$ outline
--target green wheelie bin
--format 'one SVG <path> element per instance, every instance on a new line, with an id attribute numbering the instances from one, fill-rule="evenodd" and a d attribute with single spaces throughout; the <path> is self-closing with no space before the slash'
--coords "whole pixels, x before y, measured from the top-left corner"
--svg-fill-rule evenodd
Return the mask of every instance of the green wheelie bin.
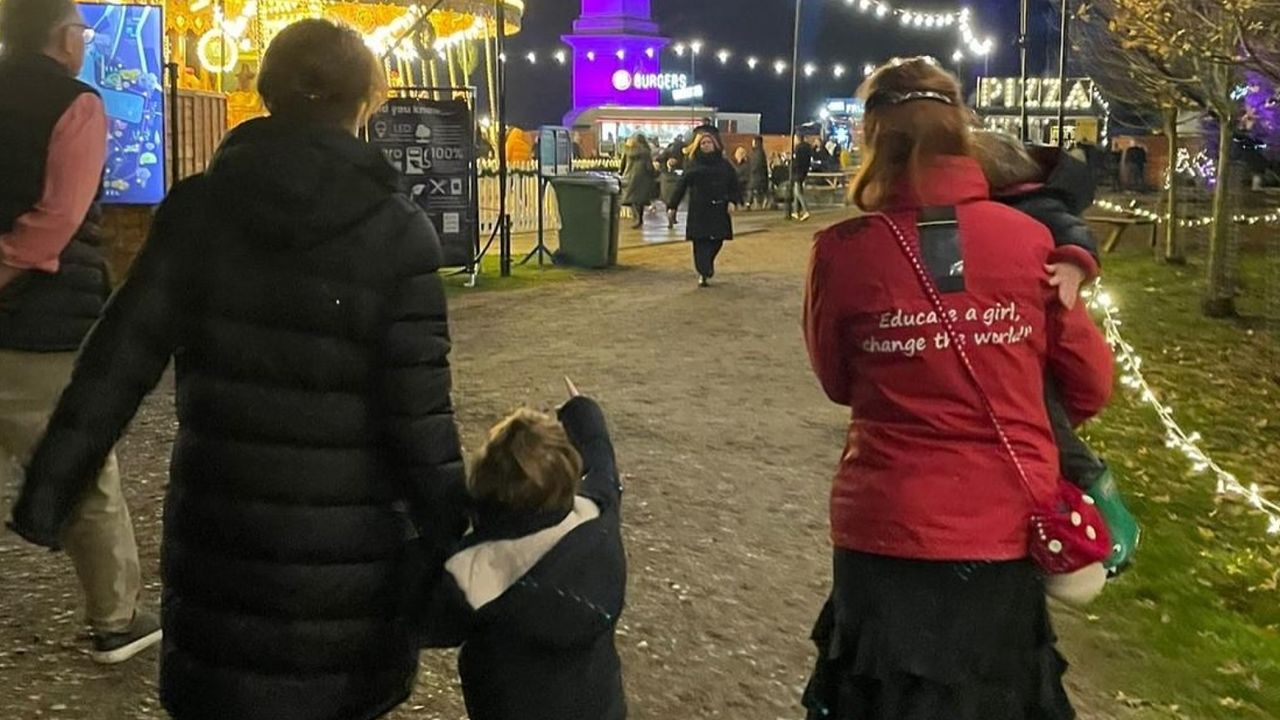
<path id="1" fill-rule="evenodd" d="M 611 267 L 617 264 L 619 238 L 620 184 L 616 176 L 597 173 L 580 173 L 552 178 L 551 183 L 556 195 L 561 222 L 559 234 L 559 249 L 555 256 L 556 262 L 571 266 L 596 269 Z"/>

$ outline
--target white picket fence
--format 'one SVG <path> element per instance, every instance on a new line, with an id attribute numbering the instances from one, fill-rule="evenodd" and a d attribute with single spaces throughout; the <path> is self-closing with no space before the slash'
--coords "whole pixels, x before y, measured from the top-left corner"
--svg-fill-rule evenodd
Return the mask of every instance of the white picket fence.
<path id="1" fill-rule="evenodd" d="M 507 208 L 512 224 L 512 233 L 536 232 L 538 228 L 538 181 L 536 163 L 513 163 L 509 165 Z M 479 224 L 483 242 L 497 225 L 499 210 L 499 179 L 497 175 L 497 161 L 485 160 L 478 163 L 480 174 L 478 181 Z M 545 197 L 544 210 L 544 230 L 549 231 L 560 230 L 559 211 L 554 189 L 548 186 Z M 605 160 L 574 160 L 575 171 L 603 171 L 616 170 L 616 162 Z"/>

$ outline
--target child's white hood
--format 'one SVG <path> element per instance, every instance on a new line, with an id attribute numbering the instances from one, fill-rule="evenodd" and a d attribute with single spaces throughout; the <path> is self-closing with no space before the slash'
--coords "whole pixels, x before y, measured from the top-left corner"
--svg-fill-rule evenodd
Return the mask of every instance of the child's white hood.
<path id="1" fill-rule="evenodd" d="M 577 495 L 572 511 L 559 524 L 520 538 L 483 542 L 456 554 L 447 561 L 445 568 L 453 577 L 472 608 L 477 610 L 500 597 L 524 576 L 566 536 L 577 527 L 600 516 L 600 509 L 593 500 Z"/>

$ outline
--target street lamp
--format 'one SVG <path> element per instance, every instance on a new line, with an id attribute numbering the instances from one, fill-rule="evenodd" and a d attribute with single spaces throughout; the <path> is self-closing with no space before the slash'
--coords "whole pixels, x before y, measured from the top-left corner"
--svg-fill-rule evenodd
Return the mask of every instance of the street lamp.
<path id="1" fill-rule="evenodd" d="M 1067 91 L 1065 83 L 1068 58 L 1068 45 L 1070 0 L 1061 0 L 1060 13 L 1059 84 L 1058 93 L 1059 97 L 1058 108 L 1058 148 L 1064 147 L 1065 135 L 1065 104 Z"/>
<path id="2" fill-rule="evenodd" d="M 1026 103 L 1028 72 L 1028 36 L 1029 14 L 1029 0 L 1020 0 L 1020 20 L 1018 42 L 1020 57 L 1019 102 L 1019 137 L 1025 143 L 1029 139 L 1028 114 L 1027 101 Z"/>
<path id="3" fill-rule="evenodd" d="M 690 83 L 693 84 L 696 80 L 696 60 L 703 46 L 702 40 L 694 40 L 689 45 L 691 53 L 690 60 L 691 64 L 690 77 Z"/>
<path id="4" fill-rule="evenodd" d="M 791 79 L 790 140 L 789 183 L 787 214 L 790 219 L 795 213 L 796 189 L 795 185 L 796 169 L 796 164 L 795 160 L 797 139 L 796 134 L 796 113 L 799 58 L 798 60 L 801 21 L 802 0 L 795 0 L 793 36 L 792 77 Z"/>

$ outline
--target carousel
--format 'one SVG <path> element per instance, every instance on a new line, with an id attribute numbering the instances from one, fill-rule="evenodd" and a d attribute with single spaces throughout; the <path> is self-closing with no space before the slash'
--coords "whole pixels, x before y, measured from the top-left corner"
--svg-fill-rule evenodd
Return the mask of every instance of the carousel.
<path id="1" fill-rule="evenodd" d="M 496 49 L 498 2 L 504 3 L 505 35 L 519 32 L 525 0 L 432 0 L 428 2 L 334 2 L 327 0 L 165 0 L 165 45 L 171 63 L 177 66 L 179 88 L 184 96 L 199 95 L 225 104 L 225 115 L 224 130 L 265 112 L 255 89 L 255 78 L 264 51 L 278 32 L 299 19 L 321 17 L 346 23 L 362 33 L 370 47 L 382 58 L 391 88 L 481 88 L 474 102 L 487 104 L 491 116 L 496 105 Z"/>

